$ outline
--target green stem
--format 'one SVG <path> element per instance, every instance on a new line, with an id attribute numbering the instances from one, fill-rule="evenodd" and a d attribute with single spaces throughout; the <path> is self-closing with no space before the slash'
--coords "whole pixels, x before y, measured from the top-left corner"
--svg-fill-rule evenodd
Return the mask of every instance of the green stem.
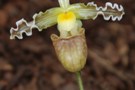
<path id="1" fill-rule="evenodd" d="M 80 90 L 84 90 L 82 81 L 81 76 L 80 70 L 79 72 L 76 72 L 77 79 Z"/>

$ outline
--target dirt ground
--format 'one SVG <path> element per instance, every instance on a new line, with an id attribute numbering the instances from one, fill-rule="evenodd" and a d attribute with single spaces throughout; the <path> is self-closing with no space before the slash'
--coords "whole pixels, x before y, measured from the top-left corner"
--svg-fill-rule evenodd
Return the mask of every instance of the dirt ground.
<path id="1" fill-rule="evenodd" d="M 24 34 L 25 39 L 21 40 L 9 40 L 10 32 L 10 28 L 16 26 L 15 23 L 18 19 L 24 18 L 28 21 L 32 20 L 32 16 L 40 11 L 44 11 L 49 8 L 56 6 L 58 6 L 57 0 L 0 0 L 0 90 L 79 90 L 78 86 L 76 82 L 76 78 L 74 73 L 71 73 L 65 70 L 60 63 L 57 58 L 50 37 L 50 35 L 54 33 L 58 33 L 56 25 L 41 32 L 35 29 L 33 31 L 33 35 L 30 37 L 28 37 Z M 108 1 L 115 3 L 121 4 L 124 8 L 126 13 L 121 21 L 116 21 L 114 22 L 110 20 L 108 21 L 103 20 L 103 16 L 99 16 L 95 21 L 91 20 L 83 21 L 83 26 L 86 30 L 86 34 L 88 49 L 88 54 L 87 63 L 85 67 L 82 71 L 82 77 L 84 85 L 85 90 L 135 90 L 135 0 L 94 0 L 93 1 L 99 5 L 104 5 Z M 88 3 L 92 0 L 71 0 L 71 3 L 79 2 L 83 2 Z"/>

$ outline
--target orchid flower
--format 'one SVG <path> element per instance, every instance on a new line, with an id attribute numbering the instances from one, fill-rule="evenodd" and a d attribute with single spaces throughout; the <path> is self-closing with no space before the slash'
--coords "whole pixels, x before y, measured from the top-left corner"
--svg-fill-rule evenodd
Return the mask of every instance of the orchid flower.
<path id="1" fill-rule="evenodd" d="M 60 33 L 60 37 L 67 37 L 69 32 L 73 35 L 76 35 L 77 33 L 77 29 L 83 26 L 81 20 L 93 19 L 93 20 L 97 18 L 98 15 L 103 15 L 104 20 L 107 20 L 112 19 L 113 21 L 118 20 L 118 21 L 122 19 L 122 17 L 124 14 L 124 10 L 122 6 L 115 3 L 115 4 L 108 2 L 105 5 L 105 7 L 100 6 L 99 8 L 94 2 L 89 2 L 86 6 L 84 3 L 80 3 L 70 4 L 69 0 L 58 0 L 60 7 L 57 7 L 49 9 L 44 12 L 39 12 L 39 13 L 34 15 L 33 17 L 33 21 L 29 22 L 25 21 L 27 20 L 22 19 L 16 22 L 17 28 L 11 28 L 10 31 L 11 34 L 10 39 L 15 39 L 16 36 L 19 39 L 23 39 L 22 33 L 26 33 L 27 36 L 31 36 L 32 34 L 32 30 L 33 28 L 37 28 L 39 31 L 43 31 L 42 30 L 52 26 L 56 24 L 57 24 L 58 29 Z"/>
<path id="2" fill-rule="evenodd" d="M 25 21 L 27 20 L 22 19 L 16 22 L 17 28 L 11 28 L 10 32 L 11 34 L 10 39 L 15 39 L 16 36 L 19 39 L 23 39 L 22 33 L 26 33 L 27 36 L 31 36 L 32 34 L 32 30 L 33 28 L 37 28 L 40 32 L 41 31 L 56 24 L 57 24 L 57 27 L 60 33 L 60 36 L 58 36 L 54 34 L 51 35 L 52 42 L 59 60 L 65 68 L 67 70 L 71 72 L 77 72 L 81 70 L 84 66 L 86 62 L 87 54 L 87 48 L 85 36 L 85 31 L 83 27 L 82 29 L 82 24 L 81 20 L 93 19 L 93 20 L 97 18 L 98 15 L 102 15 L 105 20 L 107 20 L 112 19 L 113 21 L 118 20 L 118 21 L 122 19 L 122 17 L 124 14 L 124 10 L 122 6 L 118 6 L 118 4 L 113 4 L 109 2 L 108 1 L 105 5 L 105 7 L 99 7 L 93 2 L 89 2 L 86 6 L 84 3 L 80 3 L 70 4 L 69 0 L 58 0 L 60 7 L 51 8 L 44 12 L 39 12 L 39 13 L 34 15 L 33 17 L 33 21 L 29 22 Z"/>

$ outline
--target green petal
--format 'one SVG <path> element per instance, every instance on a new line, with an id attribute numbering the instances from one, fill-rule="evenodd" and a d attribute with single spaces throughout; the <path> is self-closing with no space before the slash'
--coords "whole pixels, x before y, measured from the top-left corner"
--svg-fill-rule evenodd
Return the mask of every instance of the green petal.
<path id="1" fill-rule="evenodd" d="M 121 20 L 122 16 L 124 15 L 124 11 L 122 6 L 120 5 L 119 7 L 118 4 L 115 4 L 113 5 L 109 2 L 106 3 L 105 7 L 97 7 L 97 5 L 92 2 L 90 2 L 86 5 L 82 3 L 80 3 L 69 5 L 71 6 L 67 9 L 70 11 L 72 11 L 77 15 L 75 16 L 79 19 L 96 19 L 98 15 L 103 15 L 103 17 L 105 20 L 109 20 L 111 18 L 114 22 L 116 19 Z"/>
<path id="2" fill-rule="evenodd" d="M 70 3 L 69 4 L 69 0 L 58 0 L 60 7 L 65 8 L 67 8 L 68 7 Z"/>
<path id="3" fill-rule="evenodd" d="M 85 5 L 83 4 L 85 3 L 79 3 L 75 4 L 69 5 L 71 6 L 67 9 L 70 11 L 73 11 L 78 19 L 91 19 L 95 17 L 97 13 L 96 8 L 93 6 L 89 7 L 89 8 Z"/>
<path id="4" fill-rule="evenodd" d="M 43 31 L 41 30 L 49 27 L 57 23 L 57 18 L 58 14 L 59 14 L 64 11 L 63 10 L 62 8 L 53 8 L 51 9 L 50 9 L 43 13 L 43 12 L 38 13 L 40 14 L 36 14 L 33 16 L 33 20 L 34 21 L 28 22 L 24 19 L 22 19 L 16 22 L 16 26 L 18 27 L 14 28 L 12 27 L 10 30 L 10 35 L 11 33 L 10 39 L 15 39 L 16 36 L 18 39 L 23 39 L 23 34 L 24 32 L 27 36 L 31 36 L 32 34 L 32 29 L 35 28 L 36 28 L 40 31 Z"/>
<path id="5" fill-rule="evenodd" d="M 43 29 L 45 29 L 54 25 L 57 23 L 57 17 L 62 11 L 63 13 L 63 9 L 61 8 L 51 8 L 53 9 L 49 9 L 45 12 L 40 12 L 39 14 L 35 14 L 33 17 L 35 21 L 35 24 L 39 30 L 40 31 Z"/>

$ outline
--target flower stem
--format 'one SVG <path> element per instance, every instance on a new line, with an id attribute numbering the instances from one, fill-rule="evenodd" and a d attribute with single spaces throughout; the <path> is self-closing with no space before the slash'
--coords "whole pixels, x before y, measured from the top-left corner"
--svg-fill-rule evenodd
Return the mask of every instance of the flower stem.
<path id="1" fill-rule="evenodd" d="M 81 76 L 81 74 L 79 70 L 78 72 L 76 72 L 77 79 L 80 90 L 84 90 L 82 81 Z"/>

